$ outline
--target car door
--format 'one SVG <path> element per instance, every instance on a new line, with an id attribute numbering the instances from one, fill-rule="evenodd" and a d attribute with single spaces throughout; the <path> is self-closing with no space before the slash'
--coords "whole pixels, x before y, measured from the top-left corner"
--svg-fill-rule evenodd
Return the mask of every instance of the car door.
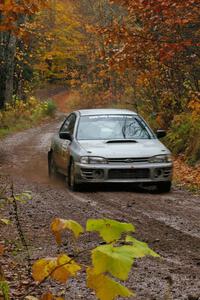
<path id="1" fill-rule="evenodd" d="M 66 173 L 66 169 L 70 155 L 69 147 L 71 143 L 71 141 L 69 140 L 60 139 L 59 135 L 58 137 L 58 151 L 56 159 L 56 164 L 59 169 L 63 170 L 64 173 Z M 59 133 L 62 132 L 68 132 L 73 136 L 75 124 L 76 122 L 76 116 L 75 114 L 71 114 L 65 121 L 61 127 L 59 131 Z"/>

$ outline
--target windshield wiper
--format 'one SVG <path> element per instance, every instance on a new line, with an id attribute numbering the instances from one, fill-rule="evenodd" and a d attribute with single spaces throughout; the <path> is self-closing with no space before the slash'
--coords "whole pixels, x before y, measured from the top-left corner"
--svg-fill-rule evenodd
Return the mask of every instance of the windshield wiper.
<path id="1" fill-rule="evenodd" d="M 124 124 L 122 128 L 122 133 L 124 138 L 126 138 L 126 126 L 127 118 L 126 116 Z"/>
<path id="2" fill-rule="evenodd" d="M 109 140 L 105 142 L 107 143 L 137 143 L 137 141 L 132 139 L 117 139 L 115 140 Z"/>

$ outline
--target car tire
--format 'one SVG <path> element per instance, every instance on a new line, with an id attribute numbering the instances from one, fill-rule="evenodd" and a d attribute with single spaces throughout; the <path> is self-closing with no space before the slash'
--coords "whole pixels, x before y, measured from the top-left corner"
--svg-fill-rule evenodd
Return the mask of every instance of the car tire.
<path id="1" fill-rule="evenodd" d="M 164 182 L 160 182 L 156 183 L 156 191 L 160 193 L 167 193 L 171 191 L 171 185 L 172 185 L 171 181 L 168 181 Z"/>
<path id="2" fill-rule="evenodd" d="M 68 186 L 71 191 L 79 191 L 80 187 L 80 184 L 77 184 L 76 181 L 75 170 L 74 161 L 72 160 L 69 167 L 68 175 L 67 180 Z"/>
<path id="3" fill-rule="evenodd" d="M 57 170 L 53 157 L 52 153 L 51 151 L 48 155 L 48 173 L 50 178 L 56 178 L 57 176 Z"/>

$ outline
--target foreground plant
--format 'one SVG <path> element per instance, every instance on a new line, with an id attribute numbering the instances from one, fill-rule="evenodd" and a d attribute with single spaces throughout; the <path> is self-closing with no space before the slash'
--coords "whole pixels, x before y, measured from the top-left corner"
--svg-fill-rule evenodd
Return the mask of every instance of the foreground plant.
<path id="1" fill-rule="evenodd" d="M 124 223 L 109 219 L 88 219 L 85 230 L 79 223 L 72 220 L 68 220 L 56 218 L 51 225 L 51 229 L 59 246 L 61 246 L 62 240 L 62 233 L 67 230 L 72 232 L 73 240 L 77 240 L 81 234 L 88 232 L 98 232 L 103 241 L 96 248 L 80 250 L 75 242 L 74 251 L 70 256 L 66 253 L 60 254 L 56 257 L 43 258 L 36 261 L 33 266 L 33 279 L 38 282 L 37 287 L 49 279 L 52 279 L 62 284 L 66 284 L 69 278 L 78 276 L 79 272 L 85 270 L 87 287 L 94 291 L 98 299 L 103 300 L 115 300 L 118 296 L 125 297 L 129 297 L 135 294 L 119 282 L 127 280 L 130 271 L 136 258 L 141 258 L 148 255 L 155 257 L 159 257 L 159 255 L 149 248 L 147 244 L 136 239 L 129 234 L 135 232 L 135 227 L 129 223 Z M 88 253 L 91 255 L 91 265 L 86 265 L 81 262 L 81 256 Z M 46 299 L 51 300 L 55 299 L 60 300 L 64 298 L 53 296 L 49 291 L 39 299 L 45 300 Z M 32 300 L 37 298 L 27 295 L 26 299 Z"/>
<path id="2" fill-rule="evenodd" d="M 13 212 L 13 220 L 16 226 L 17 231 L 22 245 L 23 246 L 26 253 L 26 257 L 28 268 L 30 265 L 30 257 L 27 244 L 26 241 L 19 219 L 18 212 L 18 202 L 21 203 L 25 203 L 32 198 L 30 193 L 29 191 L 25 191 L 19 194 L 15 194 L 14 191 L 14 186 L 12 182 L 0 185 L 0 209 L 4 208 L 8 205 L 12 206 Z M 0 262 L 0 299 L 5 300 L 9 300 L 10 298 L 10 291 L 9 284 L 6 280 L 3 269 Z M 0 231 L 2 226 L 7 226 L 11 224 L 12 224 L 12 220 L 3 217 L 0 210 Z M 5 249 L 4 245 L 4 241 L 0 241 L 0 259 L 2 255 L 3 256 Z M 0 174 L 0 178 L 3 182 L 6 178 L 9 182 L 9 177 Z M 30 268 L 29 267 L 28 274 L 30 269 Z"/>

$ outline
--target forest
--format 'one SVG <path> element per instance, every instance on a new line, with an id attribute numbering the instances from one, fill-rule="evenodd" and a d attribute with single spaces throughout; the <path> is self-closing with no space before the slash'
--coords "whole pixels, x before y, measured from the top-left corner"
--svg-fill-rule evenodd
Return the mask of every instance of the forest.
<path id="1" fill-rule="evenodd" d="M 128 107 L 145 116 L 154 128 L 164 128 L 168 130 L 168 136 L 167 140 L 175 154 L 183 153 L 188 161 L 193 164 L 199 161 L 200 155 L 200 88 L 199 83 L 200 67 L 199 32 L 200 34 L 199 11 L 199 0 L 180 1 L 176 0 L 143 1 L 103 0 L 94 1 L 84 0 L 71 1 L 69 0 L 35 1 L 25 0 L 21 2 L 5 0 L 0 3 L 0 91 L 0 106 L 2 110 L 20 100 L 27 104 L 28 99 L 35 89 L 46 84 L 63 85 L 68 89 L 78 92 L 70 103 L 70 108 L 85 107 Z M 1 112 L 0 118 L 3 124 L 3 117 Z"/>
<path id="2" fill-rule="evenodd" d="M 200 141 L 200 0 L 10 0 L 0 0 L 0 300 L 41 300 L 88 299 L 113 300 L 119 297 L 141 300 L 154 299 L 199 300 L 199 241 Z M 115 189 L 102 188 L 81 193 L 71 193 L 62 177 L 52 180 L 48 178 L 47 163 L 48 144 L 52 135 L 57 130 L 62 118 L 71 111 L 86 108 L 127 108 L 140 114 L 154 130 L 163 129 L 167 134 L 162 141 L 172 151 L 174 162 L 174 176 L 172 192 L 168 195 L 157 195 L 151 191 L 146 192 L 139 188 L 133 191 L 119 186 Z"/>

